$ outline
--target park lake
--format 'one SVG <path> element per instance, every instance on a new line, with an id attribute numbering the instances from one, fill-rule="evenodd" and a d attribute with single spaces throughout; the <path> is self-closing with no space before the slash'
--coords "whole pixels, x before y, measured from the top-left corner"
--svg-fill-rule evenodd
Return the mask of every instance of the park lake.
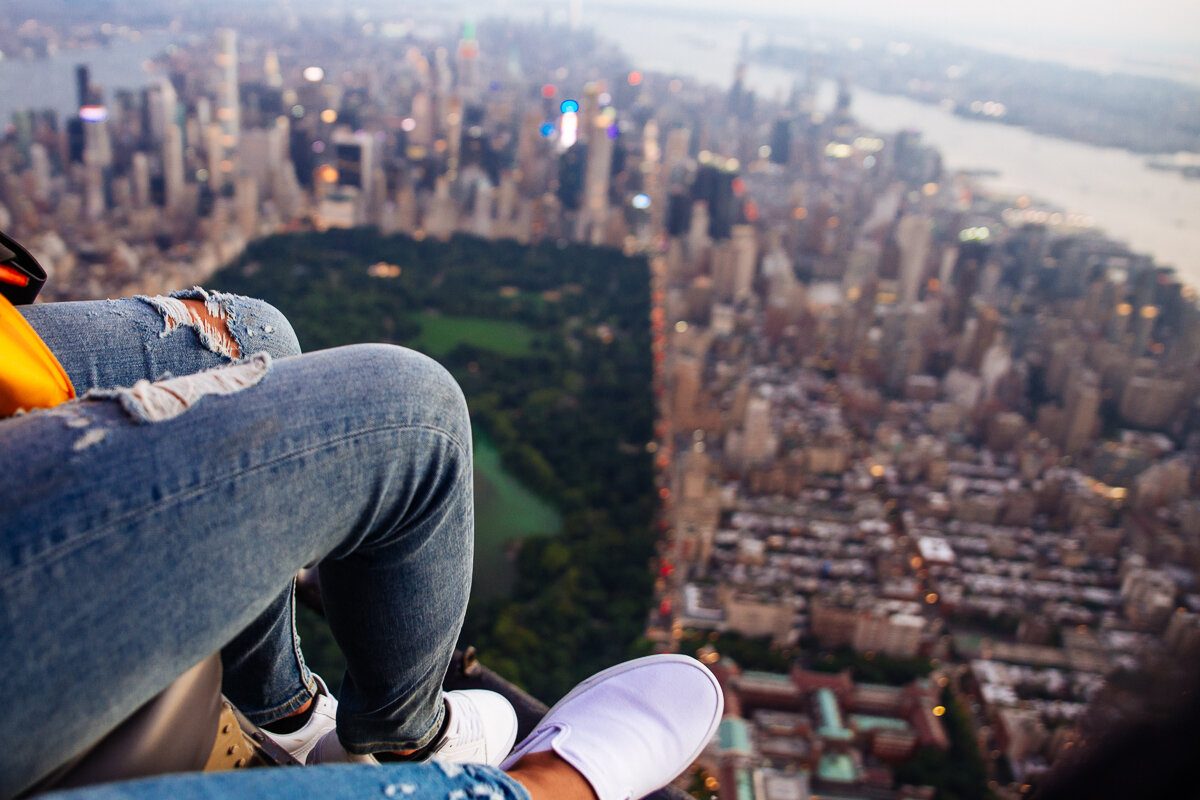
<path id="1" fill-rule="evenodd" d="M 474 461 L 476 528 L 474 576 L 472 594 L 475 599 L 489 599 L 506 595 L 510 591 L 514 575 L 514 567 L 508 554 L 510 546 L 526 536 L 557 534 L 561 525 L 560 515 L 552 506 L 532 492 L 503 468 L 499 452 L 484 432 L 476 428 L 474 432 Z"/>
<path id="2" fill-rule="evenodd" d="M 478 601 L 508 596 L 515 576 L 510 549 L 525 537 L 556 534 L 561 526 L 561 517 L 555 508 L 530 490 L 504 468 L 499 450 L 482 429 L 474 428 L 474 479 L 476 522 L 475 555 L 472 595 Z M 409 342 L 410 346 L 435 358 L 443 358 L 457 346 L 463 344 L 488 349 L 502 356 L 520 356 L 529 354 L 534 332 L 519 322 L 478 317 L 447 316 L 427 311 L 416 316 L 415 320 L 420 326 L 420 334 Z"/>

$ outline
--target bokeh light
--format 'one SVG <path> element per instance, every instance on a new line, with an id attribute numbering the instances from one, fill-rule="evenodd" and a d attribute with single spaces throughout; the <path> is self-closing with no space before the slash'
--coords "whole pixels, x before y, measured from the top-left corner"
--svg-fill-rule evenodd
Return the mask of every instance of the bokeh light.
<path id="1" fill-rule="evenodd" d="M 575 144 L 578 138 L 578 129 L 579 125 L 578 116 L 575 112 L 567 112 L 563 114 L 561 128 L 561 145 L 565 148 L 569 148 Z"/>
<path id="2" fill-rule="evenodd" d="M 565 114 L 568 113 L 577 113 L 580 109 L 579 103 L 573 99 L 565 99 L 560 105 L 560 111 Z"/>
<path id="3" fill-rule="evenodd" d="M 305 80 L 315 83 L 324 80 L 325 72 L 320 66 L 311 66 L 304 69 L 302 74 Z"/>
<path id="4" fill-rule="evenodd" d="M 79 118 L 87 122 L 102 122 L 108 119 L 107 108 L 102 105 L 84 105 L 79 110 Z"/>

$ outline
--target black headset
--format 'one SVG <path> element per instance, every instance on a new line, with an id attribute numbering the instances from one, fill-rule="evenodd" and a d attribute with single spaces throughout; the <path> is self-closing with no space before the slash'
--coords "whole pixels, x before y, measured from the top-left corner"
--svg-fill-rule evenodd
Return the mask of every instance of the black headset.
<path id="1" fill-rule="evenodd" d="M 0 294 L 16 305 L 31 304 L 45 283 L 47 278 L 45 270 L 27 250 L 14 240 L 0 231 Z"/>

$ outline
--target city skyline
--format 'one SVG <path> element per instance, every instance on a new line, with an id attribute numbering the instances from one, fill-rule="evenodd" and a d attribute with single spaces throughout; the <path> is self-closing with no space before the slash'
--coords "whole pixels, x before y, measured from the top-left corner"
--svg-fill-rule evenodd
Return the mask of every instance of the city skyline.
<path id="1" fill-rule="evenodd" d="M 651 518 L 609 531 L 634 544 L 630 564 L 591 563 L 568 548 L 520 566 L 528 586 L 552 585 L 563 592 L 511 600 L 536 604 L 544 624 L 582 575 L 610 568 L 623 578 L 591 585 L 584 619 L 641 633 L 655 649 L 695 652 L 715 667 L 734 702 L 695 779 L 725 799 L 749 786 L 758 800 L 854 791 L 889 800 L 925 799 L 958 780 L 1015 799 L 1082 742 L 1096 715 L 1117 715 L 1133 695 L 1120 677 L 1166 668 L 1200 646 L 1200 311 L 1196 288 L 1153 258 L 1110 237 L 1084 214 L 988 187 L 983 176 L 953 169 L 918 129 L 870 126 L 854 113 L 861 82 L 888 79 L 887 50 L 854 79 L 803 50 L 783 92 L 761 92 L 734 62 L 724 85 L 645 66 L 566 21 L 486 21 L 428 29 L 364 14 L 332 31 L 326 19 L 232 27 L 192 21 L 185 41 L 156 59 L 156 80 L 143 88 L 106 91 L 79 67 L 72 113 L 18 112 L 1 142 L 0 218 L 51 269 L 50 300 L 153 292 L 207 281 L 228 265 L 285 276 L 299 310 L 316 268 L 302 243 L 325 243 L 317 258 L 330 281 L 376 299 L 414 279 L 423 252 L 453 253 L 463 242 L 533 259 L 483 264 L 495 293 L 455 312 L 491 322 L 561 316 L 563 335 L 537 345 L 544 353 L 624 352 L 657 417 L 555 457 L 562 473 L 577 459 L 653 465 L 644 504 L 606 510 Z M 591 400 L 579 368 L 516 407 L 524 436 L 495 416 L 503 388 L 478 384 L 481 355 L 447 349 L 479 417 L 498 427 L 523 478 L 555 486 L 538 415 L 570 431 L 573 411 Z M 588 307 L 580 282 L 543 283 L 537 259 L 584 250 L 618 304 L 611 321 L 562 309 Z M 441 311 L 419 292 L 408 308 L 397 301 L 376 306 L 386 339 L 407 341 Z M 532 657 L 523 630 L 489 641 L 505 664 Z M 999 100 L 963 94 L 957 115 L 1004 115 Z M 1051 118 L 1090 135 L 1096 130 L 1082 105 Z M 517 374 L 546 367 L 535 353 L 509 363 Z M 620 395 L 620 373 L 601 369 L 602 393 Z M 43 46 L 59 34 L 49 23 L 24 37 Z M 302 321 L 340 327 L 325 304 Z M 537 653 L 567 673 L 575 653 Z M 623 484 L 631 474 L 614 465 L 606 479 Z M 503 271 L 529 264 L 510 284 Z M 262 242 L 279 244 L 277 264 Z"/>

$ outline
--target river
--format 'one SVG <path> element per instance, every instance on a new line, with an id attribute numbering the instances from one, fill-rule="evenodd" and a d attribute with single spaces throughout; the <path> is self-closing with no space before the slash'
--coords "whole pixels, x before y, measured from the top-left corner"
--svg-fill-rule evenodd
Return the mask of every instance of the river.
<path id="1" fill-rule="evenodd" d="M 106 99 L 111 102 L 115 89 L 137 90 L 149 84 L 152 78 L 147 68 L 149 60 L 159 54 L 176 39 L 170 34 L 160 31 L 141 34 L 136 40 L 116 39 L 110 45 L 59 51 L 46 59 L 26 60 L 11 57 L 0 60 L 0 124 L 8 124 L 14 111 L 49 108 L 57 111 L 61 118 L 73 113 L 77 107 L 75 76 L 76 64 L 89 65 L 91 82 L 104 88 Z"/>
<path id="2" fill-rule="evenodd" d="M 1007 125 L 963 119 L 935 106 L 853 87 L 851 111 L 861 123 L 882 133 L 910 127 L 921 131 L 926 141 L 940 149 L 946 165 L 952 169 L 996 171 L 997 176 L 980 179 L 981 186 L 1015 194 L 1026 194 L 1066 210 L 1092 217 L 1100 228 L 1139 251 L 1153 255 L 1162 264 L 1175 267 L 1183 280 L 1200 287 L 1200 182 L 1148 168 L 1142 157 L 1118 149 L 1098 147 L 1042 135 Z M 750 24 L 720 29 L 671 17 L 653 16 L 632 19 L 628 13 L 599 10 L 589 13 L 585 21 L 605 37 L 618 43 L 639 69 L 672 72 L 722 86 L 731 84 L 743 33 L 748 34 L 753 45 L 768 34 Z M 792 73 L 778 68 L 751 66 L 747 72 L 747 83 L 763 97 L 783 97 L 792 84 Z M 827 103 L 832 96 L 827 85 L 821 95 Z M 773 30 L 776 36 L 786 36 L 788 31 Z"/>

